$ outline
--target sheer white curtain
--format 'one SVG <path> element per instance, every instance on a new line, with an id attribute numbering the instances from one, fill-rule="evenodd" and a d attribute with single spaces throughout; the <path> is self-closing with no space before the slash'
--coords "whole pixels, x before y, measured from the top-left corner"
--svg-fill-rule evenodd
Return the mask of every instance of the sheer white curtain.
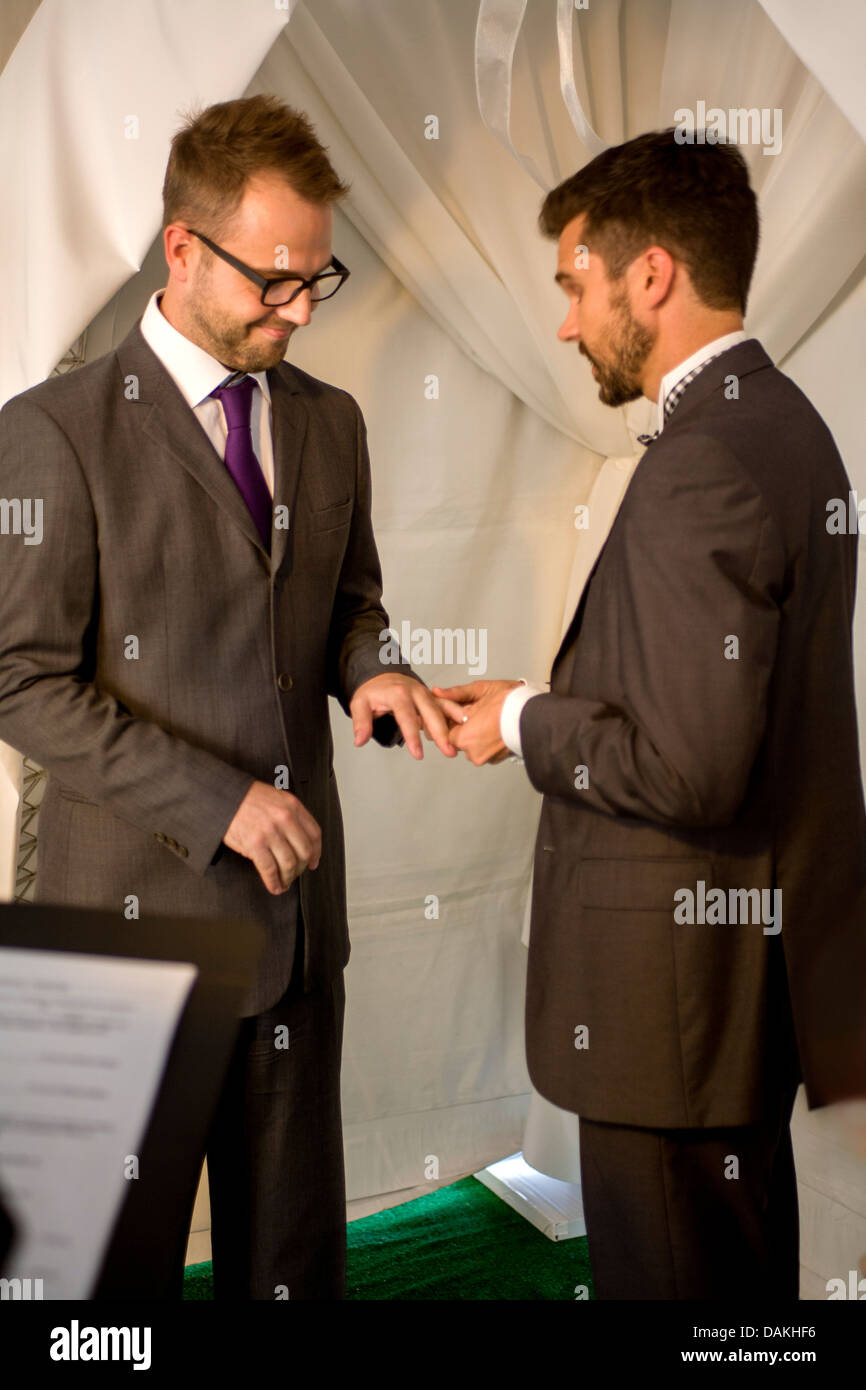
<path id="1" fill-rule="evenodd" d="M 357 180 L 360 210 L 351 199 L 347 211 L 400 279 L 403 239 L 425 248 L 437 277 L 459 283 L 464 310 L 456 327 L 447 309 L 441 319 L 488 369 L 506 379 L 483 345 L 495 327 L 497 350 L 525 368 L 522 383 L 505 382 L 529 403 L 542 399 L 548 416 L 601 456 L 631 452 L 633 436 L 618 413 L 601 406 L 591 378 L 555 338 L 564 303 L 552 282 L 551 247 L 540 240 L 535 226 L 541 193 L 533 179 L 490 134 L 478 115 L 474 64 L 476 6 L 455 0 L 408 10 L 401 0 L 382 0 L 372 9 L 347 0 L 316 0 L 301 6 L 259 73 L 261 85 L 279 83 L 303 96 Z M 762 237 L 747 325 L 777 360 L 791 350 L 846 281 L 863 256 L 866 206 L 866 151 L 856 131 L 793 51 L 756 0 L 727 0 L 723 10 L 711 0 L 641 0 L 595 6 L 574 15 L 575 75 L 581 104 L 596 132 L 610 144 L 673 121 L 679 107 L 778 108 L 783 112 L 781 153 L 765 155 L 759 146 L 743 147 L 761 203 Z M 555 4 L 529 0 L 515 56 L 512 105 L 513 141 L 554 185 L 588 159 L 561 99 Z M 492 270 L 515 308 L 510 321 L 521 336 L 512 346 L 504 319 L 491 319 L 484 264 Z M 391 203 L 385 240 L 382 207 L 371 211 L 370 180 Z M 440 230 L 442 210 L 464 234 L 462 251 Z M 435 295 L 418 269 L 406 287 Z M 438 119 L 438 139 L 428 139 L 431 115 Z M 844 53 L 848 40 L 839 32 L 835 47 Z M 472 336 L 466 326 L 466 315 L 476 321 Z M 539 385 L 539 366 L 550 386 Z M 412 187 L 403 176 L 411 164 Z"/>
<path id="2" fill-rule="evenodd" d="M 866 141 L 866 88 L 863 81 L 863 56 L 866 51 L 866 11 L 861 0 L 824 0 L 818 12 L 812 0 L 761 0 L 761 5 L 798 57 L 815 76 L 861 136 Z"/>

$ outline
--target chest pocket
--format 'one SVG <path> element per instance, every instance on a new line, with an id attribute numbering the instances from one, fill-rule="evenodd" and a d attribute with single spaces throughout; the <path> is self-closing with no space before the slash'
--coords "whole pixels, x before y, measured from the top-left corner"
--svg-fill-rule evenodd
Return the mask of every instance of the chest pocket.
<path id="1" fill-rule="evenodd" d="M 342 501 L 330 504 L 326 507 L 311 509 L 308 514 L 308 524 L 311 530 L 318 533 L 339 529 L 348 524 L 352 515 L 354 500 L 351 496 Z"/>

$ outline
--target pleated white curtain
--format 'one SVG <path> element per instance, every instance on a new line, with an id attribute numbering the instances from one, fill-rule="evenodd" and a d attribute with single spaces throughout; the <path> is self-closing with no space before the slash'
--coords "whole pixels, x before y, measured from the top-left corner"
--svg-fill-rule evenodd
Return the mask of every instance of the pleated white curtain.
<path id="1" fill-rule="evenodd" d="M 632 451 L 633 436 L 618 413 L 600 405 L 589 373 L 575 373 L 573 356 L 554 337 L 565 303 L 552 281 L 550 250 L 535 231 L 541 192 L 531 175 L 493 138 L 478 116 L 474 60 L 477 7 L 455 0 L 408 9 L 400 0 L 382 0 L 372 9 L 349 0 L 319 0 L 301 7 L 260 73 L 260 80 L 288 82 L 305 97 L 364 185 L 363 229 L 400 279 L 402 250 L 386 243 L 365 194 L 370 175 L 395 205 L 403 237 L 411 235 L 451 284 L 458 280 L 465 308 L 476 321 L 477 340 L 445 313 L 442 318 L 489 370 L 497 371 L 481 340 L 490 334 L 489 304 L 482 294 L 481 262 L 492 268 L 516 309 L 522 341 L 512 347 L 504 323 L 496 321 L 497 351 L 533 366 L 516 394 L 544 399 L 549 417 L 602 456 Z M 756 0 L 728 0 L 722 9 L 711 0 L 642 0 L 591 7 L 574 15 L 575 76 L 581 107 L 602 139 L 610 144 L 673 121 L 678 108 L 705 106 L 776 108 L 783 110 L 782 152 L 765 155 L 758 145 L 744 148 L 761 202 L 763 233 L 747 325 L 777 360 L 793 349 L 862 259 L 866 184 L 866 150 L 856 131 L 793 51 Z M 529 0 L 515 55 L 511 116 L 514 145 L 530 156 L 551 187 L 588 158 L 562 100 L 554 0 Z M 463 253 L 441 234 L 441 208 L 464 231 Z M 545 396 L 535 381 L 538 358 L 556 395 Z M 398 171 L 398 162 L 421 176 L 409 190 Z"/>
<path id="2" fill-rule="evenodd" d="M 761 0 L 761 5 L 797 56 L 822 85 L 827 93 L 866 142 L 866 87 L 863 82 L 863 55 L 866 50 L 866 9 L 860 0 L 824 0 L 818 13 L 812 0 Z"/>

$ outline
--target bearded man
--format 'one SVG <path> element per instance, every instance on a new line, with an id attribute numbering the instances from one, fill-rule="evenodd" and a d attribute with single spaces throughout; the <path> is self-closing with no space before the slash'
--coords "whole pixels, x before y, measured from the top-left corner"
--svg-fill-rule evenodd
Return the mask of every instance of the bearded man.
<path id="1" fill-rule="evenodd" d="M 605 151 L 546 196 L 540 228 L 559 243 L 556 278 L 569 300 L 559 337 L 589 359 L 602 401 L 615 408 L 642 395 L 657 403 L 657 423 L 555 657 L 549 689 L 503 680 L 435 690 L 453 722 L 451 741 L 476 765 L 518 755 L 543 802 L 535 854 L 526 1008 L 526 1045 L 531 1082 L 546 1100 L 578 1115 L 583 1201 L 596 1297 L 608 1299 L 798 1298 L 798 1204 L 789 1123 L 800 1078 L 811 1108 L 866 1091 L 862 1029 L 866 930 L 866 829 L 855 709 L 852 639 L 858 535 L 827 526 L 828 507 L 851 489 L 830 432 L 813 407 L 742 326 L 758 242 L 758 210 L 744 158 L 732 144 L 679 143 L 670 131 L 652 132 Z"/>

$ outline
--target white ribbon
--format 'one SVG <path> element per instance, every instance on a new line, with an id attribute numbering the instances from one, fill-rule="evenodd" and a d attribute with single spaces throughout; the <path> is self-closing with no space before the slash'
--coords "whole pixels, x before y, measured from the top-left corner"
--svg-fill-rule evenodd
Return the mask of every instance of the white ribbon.
<path id="1" fill-rule="evenodd" d="M 560 89 L 575 130 L 583 145 L 593 157 L 609 147 L 607 143 L 601 139 L 593 129 L 584 112 L 578 97 L 574 78 L 573 39 L 574 5 L 573 0 L 557 0 L 557 32 L 560 72 Z"/>
<path id="2" fill-rule="evenodd" d="M 487 128 L 546 193 L 551 186 L 531 157 L 516 150 L 511 134 L 511 111 L 514 53 L 526 10 L 527 0 L 480 0 L 475 39 L 475 72 L 478 107 L 482 120 Z M 561 92 L 577 135 L 593 157 L 607 147 L 593 129 L 582 108 L 574 82 L 573 41 L 573 0 L 557 0 L 557 36 L 559 55 Z"/>
<path id="3" fill-rule="evenodd" d="M 516 149 L 512 141 L 510 125 L 514 52 L 526 9 L 527 0 L 480 0 L 475 41 L 475 72 L 478 107 L 484 124 L 546 193 L 551 183 L 541 174 L 533 160 Z"/>

